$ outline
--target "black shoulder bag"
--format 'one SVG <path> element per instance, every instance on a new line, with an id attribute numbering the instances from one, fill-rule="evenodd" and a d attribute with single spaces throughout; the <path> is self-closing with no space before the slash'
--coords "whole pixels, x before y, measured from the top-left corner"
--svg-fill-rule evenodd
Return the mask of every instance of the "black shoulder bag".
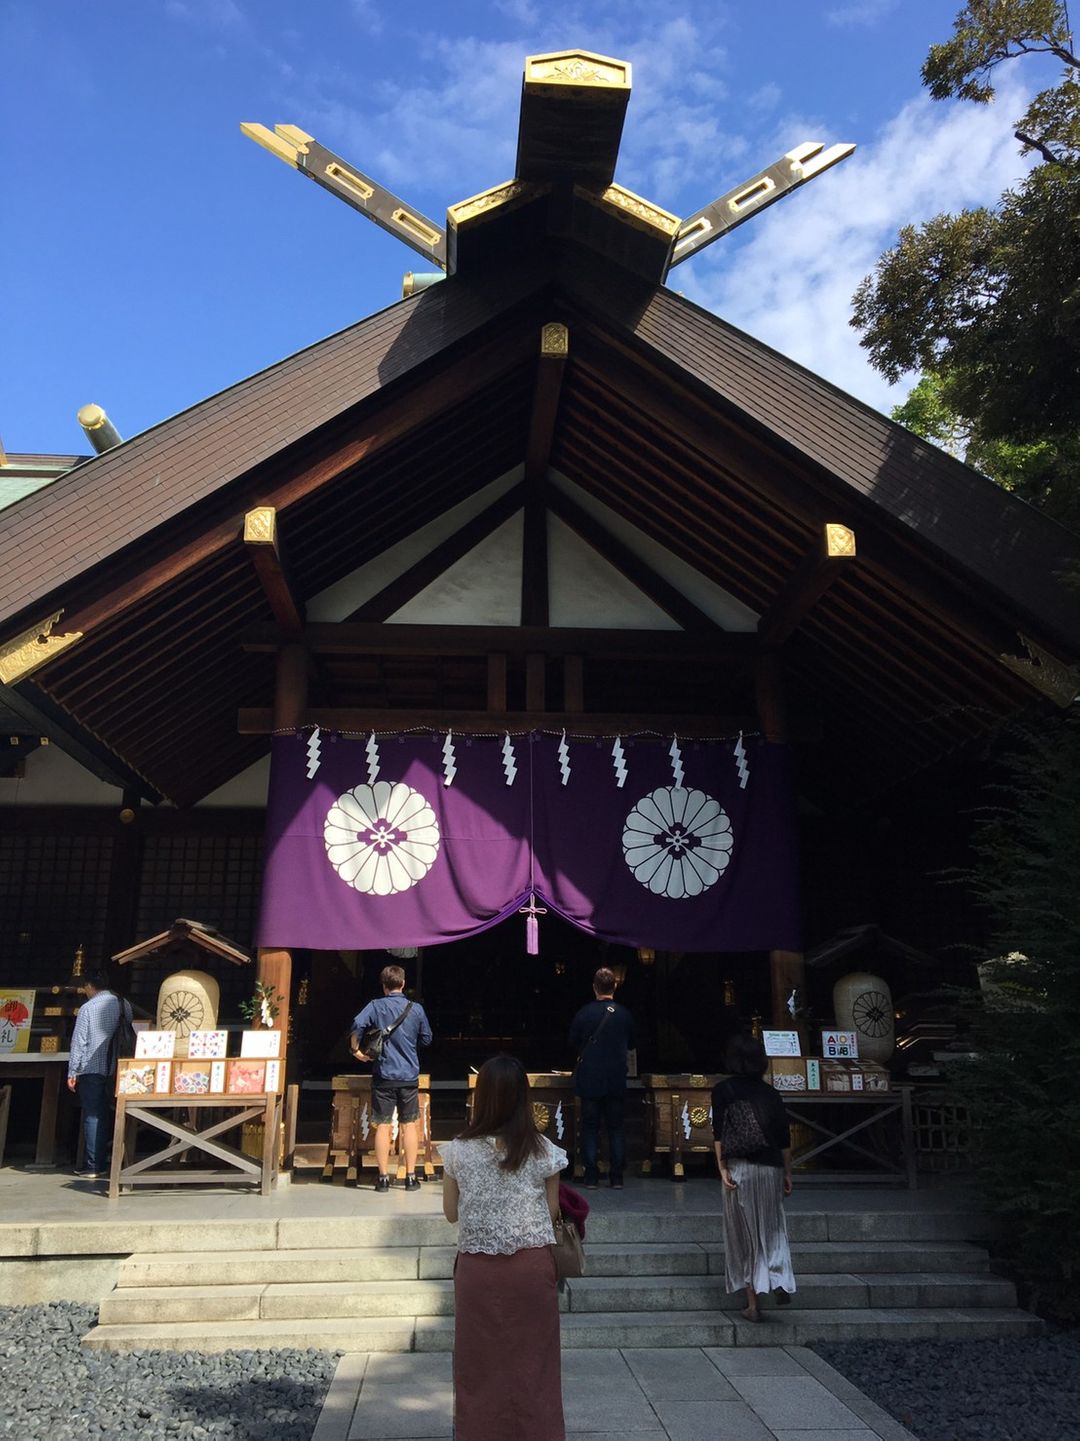
<path id="1" fill-rule="evenodd" d="M 366 1025 L 359 1039 L 359 1050 L 374 1063 L 379 1063 L 383 1057 L 386 1041 L 404 1021 L 413 1007 L 414 1002 L 408 1001 L 400 1016 L 388 1027 L 383 1028 L 374 1023 Z"/>
<path id="2" fill-rule="evenodd" d="M 597 1039 L 610 1017 L 615 1014 L 615 1006 L 612 1004 L 608 1004 L 605 1009 L 605 1013 L 597 1027 L 587 1040 L 577 1058 L 577 1063 L 579 1066 L 581 1062 L 592 1043 Z"/>

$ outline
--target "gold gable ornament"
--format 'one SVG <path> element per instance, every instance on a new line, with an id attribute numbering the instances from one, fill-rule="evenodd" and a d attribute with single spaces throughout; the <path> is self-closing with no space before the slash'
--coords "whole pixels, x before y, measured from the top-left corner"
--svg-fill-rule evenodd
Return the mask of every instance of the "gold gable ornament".
<path id="1" fill-rule="evenodd" d="M 52 631 L 63 613 L 62 609 L 17 635 L 0 647 L 0 682 L 9 685 L 15 684 L 80 640 L 84 633 L 79 631 L 53 635 Z"/>

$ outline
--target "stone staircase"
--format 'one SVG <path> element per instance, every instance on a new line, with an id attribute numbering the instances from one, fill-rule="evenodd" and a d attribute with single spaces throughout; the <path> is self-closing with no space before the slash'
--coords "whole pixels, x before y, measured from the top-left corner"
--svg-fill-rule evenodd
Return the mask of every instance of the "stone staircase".
<path id="1" fill-rule="evenodd" d="M 750 1325 L 737 1316 L 744 1298 L 726 1293 L 718 1216 L 665 1212 L 595 1212 L 588 1222 L 587 1277 L 568 1282 L 561 1298 L 563 1347 L 786 1345 L 841 1339 L 996 1337 L 1029 1334 L 1042 1328 L 1038 1319 L 1018 1309 L 1013 1285 L 991 1274 L 978 1219 L 967 1212 L 914 1209 L 852 1212 L 796 1211 L 788 1216 L 799 1291 L 788 1309 L 770 1311 L 767 1325 Z M 453 1250 L 440 1217 L 413 1216 L 278 1222 L 275 1247 L 136 1252 L 121 1262 L 117 1286 L 101 1303 L 99 1323 L 83 1340 L 86 1346 L 121 1351 L 151 1348 L 209 1351 L 278 1347 L 313 1347 L 346 1351 L 446 1351 L 453 1345 Z"/>

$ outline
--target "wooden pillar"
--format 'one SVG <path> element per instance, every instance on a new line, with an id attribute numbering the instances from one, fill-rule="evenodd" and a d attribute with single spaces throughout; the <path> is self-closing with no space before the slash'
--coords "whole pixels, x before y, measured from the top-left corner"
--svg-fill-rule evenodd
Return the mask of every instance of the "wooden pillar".
<path id="1" fill-rule="evenodd" d="M 762 732 L 768 741 L 782 743 L 787 742 L 788 732 L 781 659 L 777 651 L 768 650 L 759 655 L 755 661 L 754 675 L 757 711 Z M 793 990 L 798 990 L 805 998 L 805 959 L 801 952 L 774 950 L 770 952 L 771 1016 L 773 1027 L 789 1030 L 794 1022 L 786 1005 Z"/>
<path id="2" fill-rule="evenodd" d="M 143 838 L 140 822 L 140 796 L 136 790 L 128 788 L 122 791 L 121 802 L 112 831 L 112 841 L 104 935 L 105 955 L 93 957 L 91 962 L 96 965 L 134 944 L 137 939 L 135 931 L 142 868 Z"/>
<path id="3" fill-rule="evenodd" d="M 304 646 L 296 641 L 281 646 L 277 654 L 276 679 L 273 712 L 274 732 L 295 730 L 302 725 L 307 705 L 308 656 Z M 287 1041 L 291 993 L 292 965 L 291 952 L 285 949 L 259 948 L 257 955 L 257 979 L 273 987 L 275 996 L 280 995 L 279 1010 L 273 1028 L 282 1031 Z"/>
<path id="4" fill-rule="evenodd" d="M 275 999 L 279 994 L 282 1000 L 277 1001 L 279 1011 L 271 1029 L 281 1030 L 287 1041 L 290 1010 L 292 967 L 291 951 L 285 949 L 259 948 L 257 955 L 257 980 L 274 987 Z"/>
<path id="5" fill-rule="evenodd" d="M 302 644 L 291 642 L 280 647 L 277 654 L 276 679 L 273 712 L 274 732 L 295 730 L 302 724 L 307 705 L 307 691 L 308 659 L 306 649 Z"/>

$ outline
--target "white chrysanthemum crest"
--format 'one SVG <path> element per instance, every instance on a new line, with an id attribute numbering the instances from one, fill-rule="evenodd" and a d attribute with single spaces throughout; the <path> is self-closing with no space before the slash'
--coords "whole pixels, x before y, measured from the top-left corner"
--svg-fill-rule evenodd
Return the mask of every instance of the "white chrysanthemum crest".
<path id="1" fill-rule="evenodd" d="M 503 765 L 507 786 L 512 786 L 516 777 L 517 771 L 516 757 L 513 743 L 509 733 L 506 733 L 502 748 Z"/>
<path id="2" fill-rule="evenodd" d="M 749 776 L 749 765 L 743 741 L 743 734 L 740 730 L 734 749 L 734 755 L 738 772 L 740 788 L 745 789 L 747 785 Z"/>
<path id="3" fill-rule="evenodd" d="M 370 786 L 374 785 L 380 770 L 380 759 L 378 745 L 374 732 L 371 732 L 366 744 L 366 752 L 368 771 L 366 783 Z"/>
<path id="4" fill-rule="evenodd" d="M 567 786 L 571 771 L 569 752 L 565 730 L 563 730 L 559 743 L 558 752 L 561 775 L 561 782 L 562 786 Z"/>
<path id="5" fill-rule="evenodd" d="M 676 789 L 682 789 L 684 778 L 684 771 L 681 752 L 678 741 L 677 736 L 673 736 L 669 753 L 672 762 L 673 784 Z"/>
<path id="6" fill-rule="evenodd" d="M 444 742 L 443 749 L 444 786 L 448 787 L 452 784 L 456 774 L 456 754 L 453 742 L 452 732 L 448 731 Z"/>
<path id="7" fill-rule="evenodd" d="M 621 736 L 617 736 L 612 751 L 612 756 L 616 777 L 617 788 L 623 788 L 627 778 L 628 771 L 625 759 L 625 755 L 621 740 Z"/>
<path id="8" fill-rule="evenodd" d="M 306 749 L 307 753 L 307 779 L 312 780 L 320 767 L 321 738 L 320 728 L 316 726 L 308 737 Z"/>

